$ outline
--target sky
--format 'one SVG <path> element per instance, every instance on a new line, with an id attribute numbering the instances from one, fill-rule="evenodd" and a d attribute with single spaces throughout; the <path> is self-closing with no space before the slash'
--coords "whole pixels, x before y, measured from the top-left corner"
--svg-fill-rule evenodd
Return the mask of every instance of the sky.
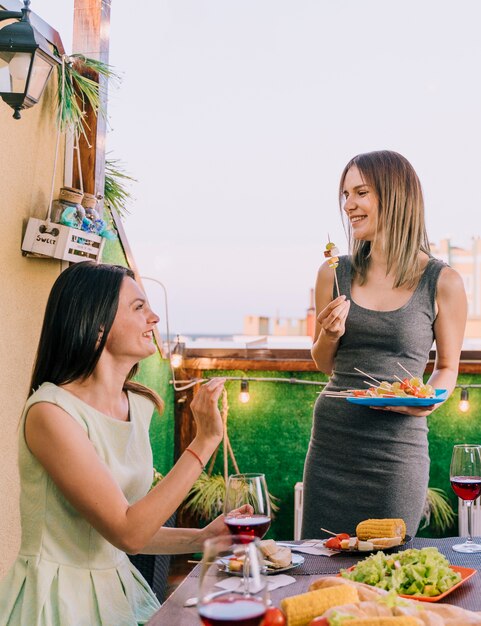
<path id="1" fill-rule="evenodd" d="M 119 87 L 109 89 L 109 156 L 120 160 L 137 182 L 131 189 L 134 199 L 124 226 L 141 274 L 162 281 L 168 292 L 171 331 L 182 333 L 224 334 L 241 333 L 245 314 L 303 318 L 328 236 L 346 254 L 347 246 L 338 207 L 337 190 L 340 173 L 353 155 L 377 149 L 397 150 L 411 161 L 421 180 L 425 194 L 428 235 L 433 243 L 450 236 L 453 244 L 467 246 L 472 236 L 481 234 L 480 206 L 481 84 L 481 3 L 477 0 L 198 0 L 172 0 L 133 3 L 111 0 L 110 63 L 123 78 Z M 67 52 L 72 52 L 73 0 L 32 0 L 31 8 L 60 32 Z M 163 318 L 163 297 L 159 286 L 145 282 L 149 297 Z"/>

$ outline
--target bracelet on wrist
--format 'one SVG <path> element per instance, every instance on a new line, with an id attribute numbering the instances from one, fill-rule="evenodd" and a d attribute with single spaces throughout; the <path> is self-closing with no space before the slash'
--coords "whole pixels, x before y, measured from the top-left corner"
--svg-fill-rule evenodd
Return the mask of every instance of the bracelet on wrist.
<path id="1" fill-rule="evenodd" d="M 187 447 L 185 450 L 186 451 L 193 455 L 198 461 L 200 464 L 203 471 L 207 470 L 203 463 L 202 460 L 198 454 L 191 449 Z"/>

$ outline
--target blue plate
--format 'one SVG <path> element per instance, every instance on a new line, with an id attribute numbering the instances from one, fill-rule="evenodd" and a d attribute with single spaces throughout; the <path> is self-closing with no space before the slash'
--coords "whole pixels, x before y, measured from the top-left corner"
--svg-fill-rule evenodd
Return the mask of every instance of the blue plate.
<path id="1" fill-rule="evenodd" d="M 399 397 L 348 397 L 346 398 L 348 402 L 361 405 L 381 407 L 388 406 L 408 406 L 423 407 L 442 402 L 448 398 L 447 390 L 443 389 L 435 389 L 436 394 L 434 398 Z"/>

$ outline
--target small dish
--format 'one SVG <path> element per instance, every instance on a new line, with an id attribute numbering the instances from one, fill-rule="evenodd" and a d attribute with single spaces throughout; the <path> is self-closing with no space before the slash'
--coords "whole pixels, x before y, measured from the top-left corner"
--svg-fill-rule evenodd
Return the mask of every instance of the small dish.
<path id="1" fill-rule="evenodd" d="M 400 406 L 408 406 L 419 407 L 430 406 L 444 401 L 448 398 L 447 390 L 443 389 L 436 389 L 436 394 L 434 398 L 419 398 L 410 396 L 404 397 L 354 397 L 346 397 L 346 400 L 351 403 L 360 405 L 381 407 Z"/>
<path id="2" fill-rule="evenodd" d="M 363 550 L 363 551 L 356 549 L 341 549 L 337 550 L 330 548 L 329 549 L 334 551 L 339 554 L 356 555 L 368 555 L 377 552 L 381 552 L 388 553 L 393 551 L 397 551 L 400 547 L 404 546 L 412 541 L 412 536 L 406 535 L 403 541 L 398 545 L 387 548 L 375 548 L 372 550 Z M 328 539 L 322 540 L 322 544 L 325 548 L 325 543 Z"/>
<path id="3" fill-rule="evenodd" d="M 451 565 L 451 569 L 461 575 L 461 580 L 446 591 L 441 594 L 434 596 L 429 597 L 425 596 L 418 596 L 398 594 L 402 597 L 415 600 L 423 602 L 436 602 L 441 600 L 456 589 L 470 578 L 476 574 L 477 570 L 472 568 L 468 568 L 464 567 Z"/>
<path id="4" fill-rule="evenodd" d="M 297 554 L 292 554 L 292 560 L 290 565 L 282 568 L 276 568 L 266 567 L 266 571 L 267 575 L 274 575 L 280 573 L 285 572 L 298 567 L 304 562 L 304 556 Z M 229 571 L 228 567 L 229 557 L 225 557 L 218 560 L 218 566 L 220 570 L 228 574 L 236 576 L 242 576 L 242 572 Z"/>
<path id="5" fill-rule="evenodd" d="M 433 596 L 422 596 L 399 594 L 399 597 L 424 602 L 437 602 L 443 599 L 452 592 L 476 574 L 477 570 L 472 568 L 468 568 L 459 566 L 451 565 L 450 568 L 455 572 L 461 574 L 461 580 L 443 593 Z M 347 572 L 353 570 L 355 566 L 347 568 Z M 341 574 L 337 575 L 341 577 Z"/>

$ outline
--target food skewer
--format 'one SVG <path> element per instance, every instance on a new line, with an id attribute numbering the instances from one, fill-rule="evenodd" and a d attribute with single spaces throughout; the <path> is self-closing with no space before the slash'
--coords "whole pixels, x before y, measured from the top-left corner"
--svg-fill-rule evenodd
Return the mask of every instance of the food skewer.
<path id="1" fill-rule="evenodd" d="M 353 368 L 358 372 L 375 382 L 379 385 L 381 385 L 381 382 L 368 374 L 369 373 L 364 372 L 358 368 L 357 367 Z M 365 382 L 367 381 L 362 381 Z M 370 384 L 369 382 L 368 384 Z"/>
<path id="2" fill-rule="evenodd" d="M 338 298 L 340 295 L 340 293 L 336 269 L 339 263 L 339 251 L 335 244 L 330 241 L 330 237 L 328 233 L 328 243 L 326 244 L 326 248 L 324 252 L 324 255 L 327 260 L 329 267 L 334 270 L 334 274 L 337 293 Z"/>
<path id="3" fill-rule="evenodd" d="M 397 362 L 397 365 L 401 367 L 409 376 L 410 378 L 414 378 L 414 377 L 401 363 Z"/>
<path id="4" fill-rule="evenodd" d="M 321 527 L 320 530 L 324 532 L 333 536 L 337 536 L 338 533 L 335 533 L 331 531 Z"/>

